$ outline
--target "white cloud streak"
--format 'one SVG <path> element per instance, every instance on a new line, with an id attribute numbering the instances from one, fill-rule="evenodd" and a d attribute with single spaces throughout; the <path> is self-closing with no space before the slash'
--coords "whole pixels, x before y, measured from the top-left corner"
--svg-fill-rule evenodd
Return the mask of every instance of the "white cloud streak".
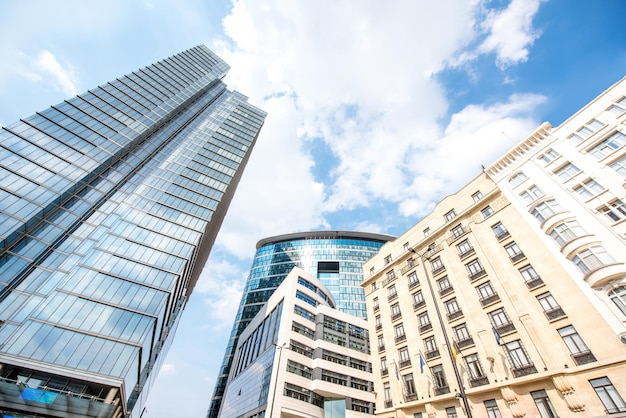
<path id="1" fill-rule="evenodd" d="M 76 73 L 70 64 L 63 65 L 58 61 L 56 56 L 49 51 L 45 50 L 40 53 L 35 61 L 35 67 L 40 70 L 43 74 L 51 77 L 51 81 L 54 88 L 69 96 L 74 96 L 78 94 L 77 89 L 78 79 Z"/>

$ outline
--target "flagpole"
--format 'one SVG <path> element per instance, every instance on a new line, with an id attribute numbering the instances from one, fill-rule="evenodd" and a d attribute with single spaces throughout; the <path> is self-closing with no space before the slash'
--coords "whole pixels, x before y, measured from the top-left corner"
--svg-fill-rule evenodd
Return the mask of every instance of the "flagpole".
<path id="1" fill-rule="evenodd" d="M 473 418 L 459 371 L 456 362 L 455 356 L 453 355 L 452 348 L 445 326 L 443 319 L 431 281 L 425 263 L 423 255 L 416 252 L 414 248 L 409 248 L 409 251 L 417 255 L 421 261 L 426 279 L 432 299 L 433 299 L 437 316 L 440 324 L 450 360 L 451 360 L 456 380 L 459 387 L 459 391 L 462 403 L 464 407 L 466 416 L 469 418 Z"/>

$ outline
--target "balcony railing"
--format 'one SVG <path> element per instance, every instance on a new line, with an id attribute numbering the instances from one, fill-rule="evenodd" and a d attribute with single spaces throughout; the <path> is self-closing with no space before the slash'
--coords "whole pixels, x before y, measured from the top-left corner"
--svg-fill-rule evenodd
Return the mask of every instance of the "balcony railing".
<path id="1" fill-rule="evenodd" d="M 383 377 L 388 376 L 388 370 L 387 368 L 385 369 L 381 369 L 381 376 Z"/>
<path id="2" fill-rule="evenodd" d="M 379 345 L 378 348 L 378 352 L 381 353 L 385 351 L 385 345 Z"/>
<path id="3" fill-rule="evenodd" d="M 450 393 L 450 391 L 449 386 L 443 386 L 439 387 L 435 387 L 434 391 L 436 396 L 445 394 Z"/>
<path id="4" fill-rule="evenodd" d="M 418 396 L 417 393 L 409 393 L 405 395 L 405 402 L 408 402 L 417 400 Z"/>
<path id="5" fill-rule="evenodd" d="M 381 305 L 377 304 L 373 306 L 373 311 L 375 312 L 379 311 L 380 307 L 380 306 Z"/>
<path id="6" fill-rule="evenodd" d="M 375 326 L 376 331 L 380 331 L 382 328 L 382 324 L 376 324 L 376 328 Z"/>
<path id="7" fill-rule="evenodd" d="M 437 275 L 445 271 L 446 269 L 444 265 L 441 265 L 437 267 L 432 269 L 432 271 L 431 271 L 433 275 Z"/>
<path id="8" fill-rule="evenodd" d="M 459 253 L 459 256 L 461 260 L 463 260 L 473 254 L 475 254 L 475 249 L 472 247 L 471 247 L 462 252 Z"/>
<path id="9" fill-rule="evenodd" d="M 397 312 L 399 313 L 394 314 L 391 316 L 391 320 L 394 321 L 402 317 L 402 313 L 401 312 Z"/>
<path id="10" fill-rule="evenodd" d="M 487 275 L 487 274 L 484 268 L 481 268 L 481 270 L 473 272 L 472 271 L 469 275 L 470 280 L 473 281 L 477 280 L 478 279 Z"/>
<path id="11" fill-rule="evenodd" d="M 399 362 L 399 366 L 400 368 L 404 368 L 409 366 L 411 365 L 411 361 L 409 358 L 408 360 L 404 360 Z"/>
<path id="12" fill-rule="evenodd" d="M 516 263 L 523 259 L 527 258 L 526 257 L 524 253 L 520 251 L 520 252 L 514 254 L 510 256 L 510 259 L 512 263 Z"/>
<path id="13" fill-rule="evenodd" d="M 416 267 L 418 266 L 418 263 L 414 261 L 412 262 L 407 262 L 407 264 L 403 266 L 402 266 L 400 270 L 401 274 L 404 274 Z"/>
<path id="14" fill-rule="evenodd" d="M 485 376 L 481 377 L 474 378 L 469 380 L 471 388 L 472 387 L 476 387 L 484 385 L 489 384 L 489 381 L 487 377 Z"/>
<path id="15" fill-rule="evenodd" d="M 495 327 L 495 328 L 499 335 L 503 335 L 507 334 L 516 330 L 515 326 L 513 323 L 509 322 L 510 323 L 503 324 L 499 326 Z"/>
<path id="16" fill-rule="evenodd" d="M 559 306 L 544 312 L 546 316 L 549 320 L 555 320 L 562 317 L 565 317 L 566 315 L 562 308 Z"/>
<path id="17" fill-rule="evenodd" d="M 408 286 L 410 290 L 411 289 L 412 289 L 420 284 L 418 279 L 413 281 L 409 282 Z"/>
<path id="18" fill-rule="evenodd" d="M 449 322 L 450 321 L 454 320 L 463 316 L 463 313 L 461 309 L 458 310 L 447 314 L 447 318 Z"/>
<path id="19" fill-rule="evenodd" d="M 414 302 L 413 306 L 415 311 L 416 310 L 419 309 L 425 306 L 426 305 L 425 300 L 421 300 L 420 302 Z"/>
<path id="20" fill-rule="evenodd" d="M 385 408 L 391 408 L 392 406 L 392 401 L 390 400 L 385 400 Z"/>
<path id="21" fill-rule="evenodd" d="M 474 341 L 472 337 L 470 337 L 468 338 L 463 340 L 457 341 L 457 346 L 460 348 L 464 348 L 469 346 L 474 345 Z"/>
<path id="22" fill-rule="evenodd" d="M 394 293 L 390 294 L 389 294 L 387 298 L 388 298 L 388 301 L 391 301 L 397 298 L 398 296 L 397 292 Z"/>
<path id="23" fill-rule="evenodd" d="M 501 241 L 510 236 L 510 234 L 508 230 L 505 230 L 496 235 L 496 238 L 500 241 Z"/>
<path id="24" fill-rule="evenodd" d="M 520 377 L 532 374 L 537 373 L 537 370 L 533 363 L 528 365 L 522 366 L 515 368 L 512 369 L 512 372 L 515 377 Z"/>
<path id="25" fill-rule="evenodd" d="M 430 324 L 421 325 L 419 328 L 419 332 L 422 333 L 432 330 L 432 323 L 428 323 Z"/>
<path id="26" fill-rule="evenodd" d="M 491 304 L 496 302 L 500 300 L 500 298 L 498 294 L 497 293 L 493 293 L 493 294 L 486 297 L 481 298 L 480 301 L 480 302 L 483 307 Z"/>
<path id="27" fill-rule="evenodd" d="M 597 361 L 595 357 L 592 353 L 592 352 L 588 350 L 583 352 L 572 354 L 573 359 L 577 365 L 581 365 Z"/>
<path id="28" fill-rule="evenodd" d="M 527 286 L 530 290 L 531 290 L 540 286 L 544 284 L 543 280 L 539 277 L 537 277 L 525 282 Z"/>
<path id="29" fill-rule="evenodd" d="M 449 286 L 445 288 L 439 290 L 439 295 L 442 297 L 449 294 L 453 292 L 454 290 L 452 286 Z"/>
<path id="30" fill-rule="evenodd" d="M 402 342 L 406 340 L 406 334 L 402 334 L 404 335 L 396 336 L 395 338 L 395 342 L 396 344 Z"/>
<path id="31" fill-rule="evenodd" d="M 389 283 L 396 280 L 397 278 L 398 277 L 394 274 L 391 275 L 390 275 L 385 279 L 383 280 L 382 285 L 383 286 L 384 286 Z"/>
<path id="32" fill-rule="evenodd" d="M 429 360 L 440 356 L 440 353 L 438 349 L 437 349 L 430 351 L 426 351 L 425 354 L 426 359 L 428 359 Z"/>
<path id="33" fill-rule="evenodd" d="M 451 244 L 458 239 L 463 236 L 470 232 L 470 228 L 461 226 L 454 229 L 453 230 L 450 237 L 446 240 L 449 246 Z"/>

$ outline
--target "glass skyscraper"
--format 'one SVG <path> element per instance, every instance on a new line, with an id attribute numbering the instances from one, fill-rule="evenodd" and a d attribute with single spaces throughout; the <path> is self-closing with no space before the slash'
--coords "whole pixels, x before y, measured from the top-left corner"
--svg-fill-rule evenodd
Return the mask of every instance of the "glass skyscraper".
<path id="1" fill-rule="evenodd" d="M 264 239 L 257 243 L 257 249 L 240 303 L 208 412 L 207 418 L 217 418 L 226 386 L 239 336 L 284 279 L 294 267 L 299 267 L 316 277 L 331 291 L 336 302 L 338 310 L 355 316 L 366 317 L 365 295 L 363 289 L 360 285 L 363 280 L 362 264 L 375 254 L 387 242 L 396 238 L 390 236 L 361 232 L 333 231 L 316 231 L 287 234 Z"/>
<path id="2" fill-rule="evenodd" d="M 230 67 L 206 47 L 197 46 L 127 75 L 1 129 L 0 137 L 0 416 L 21 417 L 116 417 L 139 416 L 146 397 L 175 332 L 181 312 L 202 270 L 264 119 L 266 113 L 248 104 L 245 96 L 228 90 L 222 80 Z"/>

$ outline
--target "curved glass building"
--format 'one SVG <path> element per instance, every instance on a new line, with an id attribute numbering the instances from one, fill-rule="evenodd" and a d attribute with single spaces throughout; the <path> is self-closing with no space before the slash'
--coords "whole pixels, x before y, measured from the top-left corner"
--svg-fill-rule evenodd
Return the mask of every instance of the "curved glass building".
<path id="1" fill-rule="evenodd" d="M 361 232 L 337 231 L 315 231 L 280 235 L 260 240 L 257 244 L 257 249 L 238 310 L 217 381 L 207 418 L 217 418 L 239 336 L 284 279 L 295 266 L 299 267 L 316 277 L 332 292 L 338 310 L 355 316 L 366 317 L 366 309 L 364 292 L 360 284 L 363 280 L 362 264 L 375 254 L 388 241 L 395 239 L 391 236 Z"/>

